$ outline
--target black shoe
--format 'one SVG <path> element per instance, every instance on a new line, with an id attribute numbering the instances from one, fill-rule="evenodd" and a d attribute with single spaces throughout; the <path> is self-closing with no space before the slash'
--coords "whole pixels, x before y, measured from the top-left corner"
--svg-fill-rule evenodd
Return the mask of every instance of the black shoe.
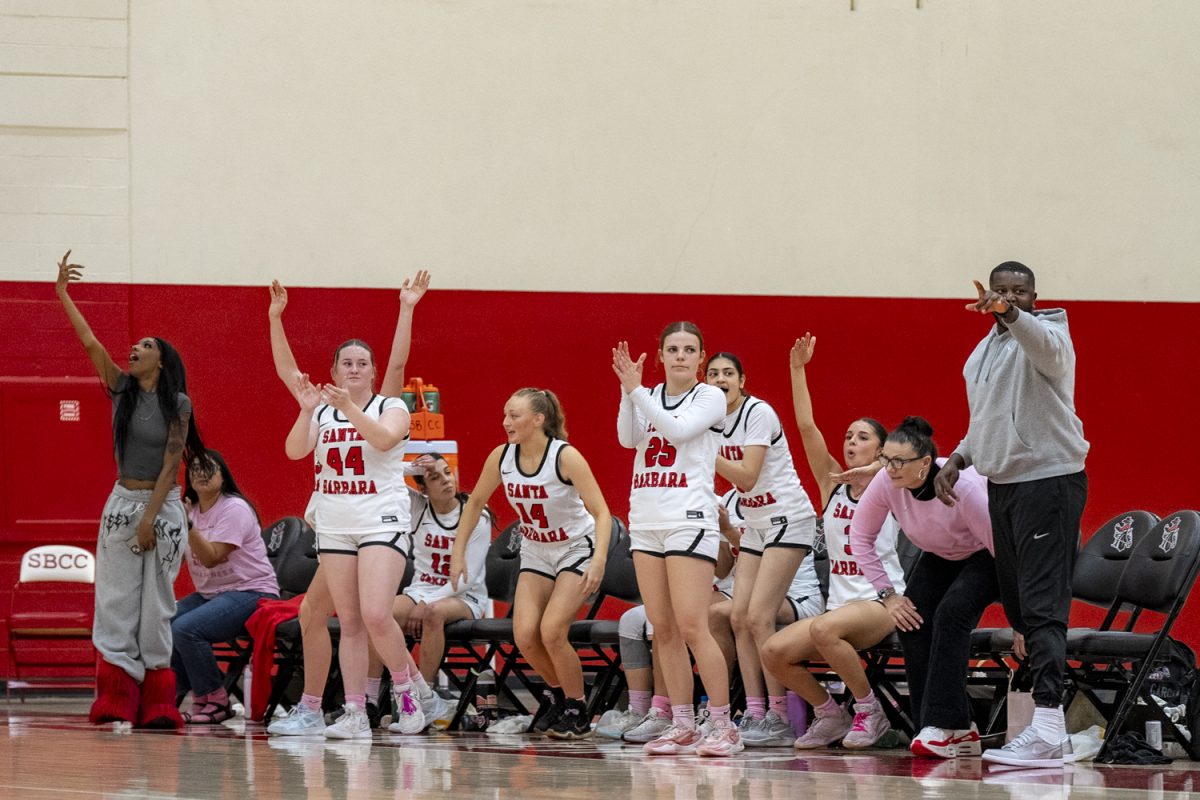
<path id="1" fill-rule="evenodd" d="M 592 734 L 590 721 L 587 717 L 586 704 L 576 700 L 568 700 L 557 722 L 548 730 L 546 735 L 554 739 L 572 740 L 585 738 Z"/>
<path id="2" fill-rule="evenodd" d="M 530 732 L 544 734 L 557 724 L 564 710 L 564 706 L 557 702 L 553 693 L 550 689 L 544 689 L 542 704 L 537 713 L 530 728 Z"/>

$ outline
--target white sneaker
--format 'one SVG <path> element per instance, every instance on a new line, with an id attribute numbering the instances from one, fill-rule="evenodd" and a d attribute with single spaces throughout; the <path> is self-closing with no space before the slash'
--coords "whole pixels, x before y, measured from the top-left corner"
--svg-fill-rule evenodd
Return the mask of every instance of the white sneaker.
<path id="1" fill-rule="evenodd" d="M 436 692 L 431 692 L 429 697 L 420 698 L 419 703 L 427 726 L 433 726 L 439 722 L 448 724 L 452 716 L 452 712 L 448 703 Z"/>
<path id="2" fill-rule="evenodd" d="M 715 731 L 716 727 L 707 708 L 703 708 L 696 716 L 696 727 L 700 732 L 703 737 L 707 738 Z"/>
<path id="3" fill-rule="evenodd" d="M 325 738 L 338 739 L 368 739 L 372 737 L 369 719 L 365 711 L 353 703 L 345 703 L 343 713 L 335 722 L 324 729 Z"/>
<path id="4" fill-rule="evenodd" d="M 972 722 L 969 729 L 944 729 L 932 726 L 924 727 L 910 745 L 911 752 L 916 755 L 946 758 L 954 758 L 958 756 L 979 756 L 981 751 L 981 741 L 976 724 Z"/>
<path id="5" fill-rule="evenodd" d="M 652 707 L 645 717 L 634 727 L 624 732 L 621 738 L 626 742 L 638 744 L 643 744 L 653 741 L 658 738 L 670 728 L 672 723 L 669 713 L 664 712 L 659 709 Z"/>
<path id="6" fill-rule="evenodd" d="M 1060 767 L 1065 763 L 1074 760 L 1069 737 L 1058 743 L 1046 742 L 1035 730 L 1033 726 L 1029 726 L 1013 740 L 1001 748 L 988 749 L 982 753 L 983 761 L 1019 767 Z"/>
<path id="7" fill-rule="evenodd" d="M 274 721 L 266 728 L 269 734 L 281 736 L 293 736 L 315 734 L 321 733 L 326 727 L 323 713 L 318 710 L 311 710 L 298 702 L 288 713 L 285 717 Z"/>
<path id="8" fill-rule="evenodd" d="M 745 746 L 752 747 L 785 747 L 793 745 L 795 738 L 795 732 L 789 723 L 784 721 L 775 711 L 768 711 L 762 719 L 757 721 L 748 728 L 741 731 L 741 739 Z"/>
<path id="9" fill-rule="evenodd" d="M 597 736 L 613 739 L 621 739 L 624 733 L 634 728 L 645 719 L 646 715 L 636 713 L 628 708 L 624 710 L 611 709 L 603 714 L 599 720 L 594 731 Z"/>
<path id="10" fill-rule="evenodd" d="M 418 734 L 426 727 L 425 716 L 415 697 L 414 691 L 410 689 L 403 691 L 397 691 L 393 688 L 393 698 L 395 706 L 395 719 L 387 726 L 390 732 L 408 735 Z"/>

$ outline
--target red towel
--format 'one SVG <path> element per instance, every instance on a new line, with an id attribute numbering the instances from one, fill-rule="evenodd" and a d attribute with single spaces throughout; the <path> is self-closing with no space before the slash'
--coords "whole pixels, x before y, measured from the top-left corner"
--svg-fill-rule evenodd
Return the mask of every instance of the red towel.
<path id="1" fill-rule="evenodd" d="M 298 616 L 303 594 L 287 600 L 260 599 L 256 610 L 245 623 L 246 628 L 253 640 L 253 649 L 251 662 L 254 676 L 252 683 L 252 695 L 246 714 L 247 719 L 259 721 L 263 718 L 270 697 L 273 680 L 276 631 L 278 625 Z"/>

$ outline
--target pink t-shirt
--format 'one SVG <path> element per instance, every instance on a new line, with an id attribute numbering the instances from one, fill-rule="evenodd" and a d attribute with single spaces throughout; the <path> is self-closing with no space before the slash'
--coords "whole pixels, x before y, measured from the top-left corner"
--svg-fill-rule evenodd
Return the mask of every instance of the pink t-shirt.
<path id="1" fill-rule="evenodd" d="M 253 591 L 276 595 L 280 592 L 274 570 L 267 557 L 266 548 L 260 533 L 260 527 L 250 506 L 240 497 L 223 494 L 208 512 L 201 512 L 198 505 L 193 507 L 190 518 L 198 533 L 209 542 L 231 544 L 234 548 L 226 561 L 208 569 L 190 551 L 188 558 L 189 570 L 197 591 L 206 598 L 228 591 Z"/>
<path id="2" fill-rule="evenodd" d="M 880 471 L 871 481 L 859 502 L 850 529 L 851 548 L 857 557 L 862 573 L 877 590 L 892 585 L 875 550 L 874 542 L 889 512 L 893 515 L 910 541 L 922 550 L 950 561 L 962 560 L 983 549 L 994 554 L 992 531 L 987 500 L 987 479 L 968 467 L 960 472 L 955 491 L 959 499 L 954 506 L 947 506 L 937 499 L 916 500 L 911 491 L 893 484 L 885 471 Z M 939 467 L 945 463 L 946 459 L 938 459 Z"/>

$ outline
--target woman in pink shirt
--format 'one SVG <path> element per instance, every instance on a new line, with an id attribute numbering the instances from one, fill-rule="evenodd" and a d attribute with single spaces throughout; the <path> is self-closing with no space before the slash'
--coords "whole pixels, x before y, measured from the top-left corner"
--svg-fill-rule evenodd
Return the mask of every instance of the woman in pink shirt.
<path id="1" fill-rule="evenodd" d="M 930 424 L 922 417 L 909 417 L 888 436 L 879 459 L 884 468 L 864 491 L 851 526 L 850 540 L 863 574 L 879 592 L 879 600 L 894 618 L 904 652 L 914 722 L 921 731 L 911 744 L 913 754 L 947 758 L 981 753 L 979 732 L 971 719 L 966 683 L 971 633 L 987 606 L 999 597 L 987 500 L 987 479 L 970 469 L 960 472 L 957 503 L 947 505 L 937 499 L 933 481 L 946 459 L 938 459 Z M 876 553 L 874 542 L 890 512 L 911 541 L 923 551 L 902 593 L 896 591 Z"/>
<path id="2" fill-rule="evenodd" d="M 187 724 L 217 724 L 233 716 L 222 673 L 212 651 L 212 643 L 228 641 L 244 633 L 244 623 L 254 611 L 261 597 L 278 597 L 278 583 L 263 542 L 257 512 L 240 491 L 222 455 L 213 449 L 189 464 L 185 504 L 188 509 L 188 567 L 197 591 L 180 600 L 171 624 L 174 643 L 172 663 L 180 698 L 190 689 L 194 695 L 191 710 L 182 716 Z"/>

